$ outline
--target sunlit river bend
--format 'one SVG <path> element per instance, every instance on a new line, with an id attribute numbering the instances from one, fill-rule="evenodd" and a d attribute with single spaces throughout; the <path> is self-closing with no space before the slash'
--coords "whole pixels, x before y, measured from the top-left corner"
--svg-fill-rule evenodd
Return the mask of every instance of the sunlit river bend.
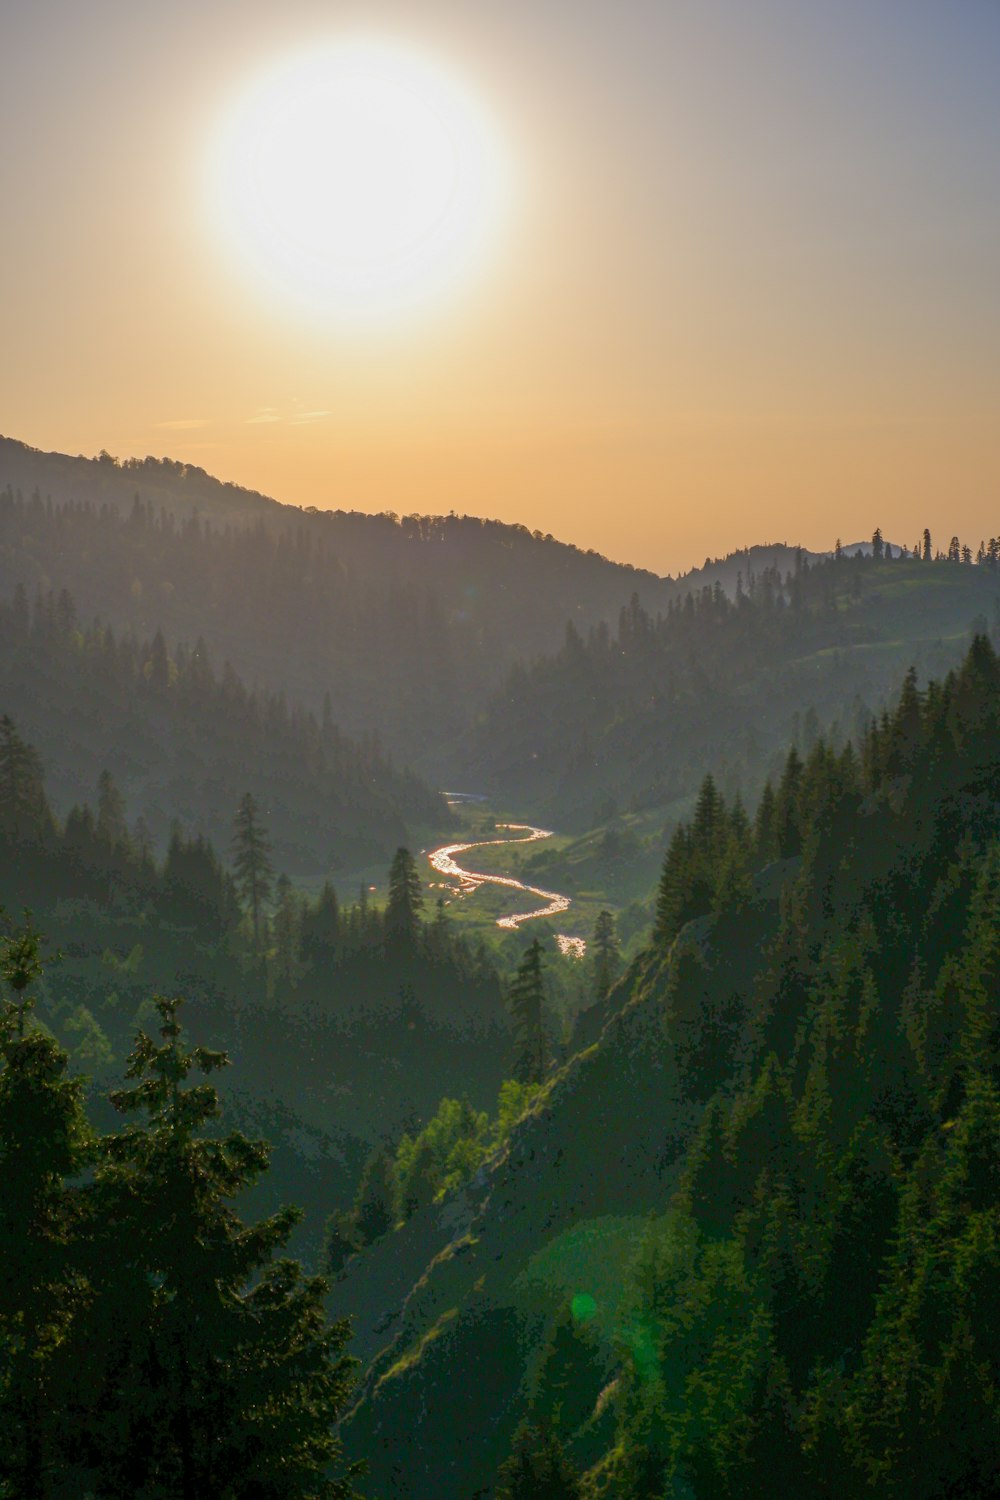
<path id="1" fill-rule="evenodd" d="M 556 917 L 571 907 L 571 897 L 529 885 L 513 876 L 485 873 L 467 869 L 458 863 L 456 857 L 477 849 L 510 844 L 519 845 L 552 838 L 552 831 L 524 824 L 506 823 L 496 826 L 516 836 L 451 844 L 429 852 L 428 857 L 432 868 L 447 880 L 458 882 L 461 895 L 470 894 L 486 883 L 520 891 L 543 902 L 542 907 L 497 918 L 497 926 L 506 929 L 515 929 L 525 922 L 539 918 Z M 557 943 L 563 953 L 582 959 L 586 950 L 585 940 L 557 933 Z"/>

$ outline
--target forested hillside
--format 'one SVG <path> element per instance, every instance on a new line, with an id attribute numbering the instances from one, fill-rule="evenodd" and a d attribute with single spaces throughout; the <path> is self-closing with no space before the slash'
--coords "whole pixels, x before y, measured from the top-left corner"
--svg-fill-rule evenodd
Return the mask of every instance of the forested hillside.
<path id="1" fill-rule="evenodd" d="M 974 631 L 998 628 L 1000 581 L 994 543 L 978 565 L 961 562 L 956 541 L 953 559 L 843 555 L 812 562 L 800 553 L 795 568 L 738 571 L 732 597 L 719 583 L 688 592 L 654 616 L 635 598 L 620 612 L 616 633 L 600 624 L 585 634 L 568 625 L 561 651 L 526 668 L 517 665 L 476 726 L 473 775 L 545 816 L 583 828 L 618 814 L 672 804 L 692 796 L 707 763 L 730 793 L 755 798 L 783 748 L 794 736 L 806 750 L 821 729 L 842 742 L 882 708 L 909 663 L 915 665 L 922 681 L 955 663 Z"/>
<path id="2" fill-rule="evenodd" d="M 588 626 L 611 619 L 634 591 L 654 610 L 669 597 L 670 582 L 514 526 L 467 517 L 375 516 L 343 511 L 310 512 L 277 504 L 172 461 L 83 460 L 38 453 L 8 439 L 0 441 L 0 597 L 10 597 L 19 582 L 29 591 L 69 588 L 83 620 L 97 616 L 117 629 L 150 638 L 159 627 L 172 640 L 205 639 L 217 660 L 230 660 L 240 674 L 318 710 L 329 691 L 335 720 L 347 733 L 379 732 L 393 754 L 425 770 L 430 749 L 440 764 L 456 731 L 514 661 L 558 647 L 567 618 Z"/>
<path id="3" fill-rule="evenodd" d="M 357 1313 L 358 1349 L 369 1366 L 346 1438 L 371 1460 L 373 1491 L 421 1500 L 435 1496 L 742 1497 L 768 1494 L 932 1500 L 993 1496 L 999 1455 L 996 1296 L 1000 1227 L 997 933 L 1000 928 L 1000 664 L 986 637 L 978 636 L 957 670 L 922 693 L 911 673 L 893 710 L 854 746 L 818 741 L 804 760 L 793 751 L 751 820 L 705 779 L 692 822 L 678 829 L 663 869 L 653 944 L 608 996 L 600 1039 L 552 1074 L 520 1123 L 458 1190 L 447 1190 L 347 1266 L 331 1305 Z"/>
<path id="4" fill-rule="evenodd" d="M 161 859 L 130 823 L 120 794 L 110 777 L 102 777 L 95 806 L 78 805 L 60 820 L 50 806 L 37 753 L 8 718 L 0 719 L 0 917 L 6 925 L 26 906 L 59 959 L 47 969 L 35 1015 L 69 1052 L 72 1065 L 102 1085 L 123 1067 L 138 1027 L 151 1021 L 151 996 L 183 994 L 201 1042 L 230 1051 L 237 1066 L 226 1090 L 230 1117 L 272 1141 L 276 1170 L 263 1186 L 272 1207 L 291 1191 L 308 1212 L 299 1242 L 315 1257 L 331 1207 L 354 1182 L 370 1149 L 428 1115 L 458 1077 L 477 1108 L 492 1104 L 503 1078 L 511 1031 L 491 955 L 455 933 L 442 907 L 428 914 L 411 855 L 398 850 L 390 866 L 386 907 L 371 905 L 366 889 L 348 906 L 327 883 L 313 899 L 302 895 L 275 867 L 265 815 L 247 795 L 221 856 L 206 838 L 174 832 Z"/>
<path id="5" fill-rule="evenodd" d="M 413 829 L 447 828 L 451 817 L 443 799 L 411 773 L 396 769 L 369 736 L 358 743 L 338 730 L 327 698 L 319 715 L 289 704 L 283 695 L 248 688 L 228 663 L 214 662 L 205 641 L 169 643 L 160 630 L 144 640 L 96 622 L 82 623 L 69 592 L 38 594 L 31 606 L 20 586 L 10 604 L 0 603 L 0 707 L 42 754 L 50 798 L 61 813 L 92 793 L 102 773 L 109 772 L 134 821 L 142 820 L 145 838 L 164 851 L 175 820 L 187 834 L 199 833 L 225 849 L 239 796 L 250 790 L 266 809 L 279 868 L 298 877 L 332 874 L 387 860 L 398 845 L 410 843 Z"/>

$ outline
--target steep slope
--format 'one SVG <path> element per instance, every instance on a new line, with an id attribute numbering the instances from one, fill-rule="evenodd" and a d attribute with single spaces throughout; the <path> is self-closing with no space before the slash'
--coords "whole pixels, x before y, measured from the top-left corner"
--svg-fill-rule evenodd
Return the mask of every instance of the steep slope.
<path id="1" fill-rule="evenodd" d="M 373 1491 L 415 1500 L 485 1494 L 524 1411 L 524 1393 L 547 1326 L 572 1296 L 595 1297 L 607 1347 L 619 1333 L 615 1301 L 642 1243 L 646 1215 L 667 1202 L 699 1116 L 699 1102 L 686 1096 L 663 1016 L 675 977 L 670 959 L 651 953 L 617 988 L 618 1007 L 597 1044 L 578 1055 L 557 1075 L 499 1157 L 487 1163 L 462 1193 L 423 1211 L 352 1264 L 330 1298 L 333 1311 L 354 1317 L 355 1350 L 367 1364 L 362 1399 L 348 1426 L 348 1444 L 370 1459 Z M 700 979 L 722 1005 L 749 985 L 756 945 L 772 935 L 777 925 L 777 891 L 764 881 L 759 897 L 740 921 L 748 943 L 737 947 L 730 929 L 711 939 L 704 923 L 691 934 L 707 964 Z M 467 1435 L 460 1445 L 448 1439 L 455 1430 Z"/>
<path id="2" fill-rule="evenodd" d="M 993 1493 L 997 1459 L 996 1248 L 1000 1224 L 1000 1024 L 996 987 L 1000 901 L 1000 662 L 980 636 L 956 673 L 921 696 L 911 674 L 893 713 L 853 752 L 818 743 L 805 763 L 790 754 L 778 791 L 764 801 L 754 830 L 705 783 L 693 823 L 679 834 L 664 872 L 654 949 L 625 976 L 601 1038 L 559 1073 L 504 1151 L 465 1190 L 414 1218 L 353 1265 L 333 1295 L 335 1307 L 360 1309 L 359 1344 L 370 1365 L 347 1437 L 371 1458 L 376 1490 L 412 1500 L 492 1495 L 499 1463 L 522 1422 L 521 1452 L 530 1470 L 532 1443 L 562 1442 L 593 1500 L 753 1495 L 983 1497 Z"/>

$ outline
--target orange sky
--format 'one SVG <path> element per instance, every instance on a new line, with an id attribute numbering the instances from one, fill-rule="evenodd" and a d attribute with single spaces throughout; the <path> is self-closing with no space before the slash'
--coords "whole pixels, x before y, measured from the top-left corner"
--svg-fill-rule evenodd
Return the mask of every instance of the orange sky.
<path id="1" fill-rule="evenodd" d="M 975 542 L 1000 528 L 1000 153 L 996 153 L 999 10 L 974 0 L 957 7 L 881 0 L 599 4 L 561 0 L 340 7 L 293 0 L 279 9 L 255 2 L 150 7 L 109 0 L 84 8 L 45 0 L 2 26 L 10 83 L 0 106 L 3 199 L 0 431 L 46 449 L 179 457 L 290 502 L 404 512 L 460 510 L 514 520 L 660 571 L 676 571 L 743 544 L 783 538 L 820 548 L 882 530 L 911 545 L 924 525 Z M 437 58 L 478 95 L 507 146 L 514 190 L 505 228 L 470 282 L 423 316 L 368 331 L 349 331 L 269 293 L 247 276 L 205 206 L 205 159 L 221 113 L 250 77 L 283 56 L 356 29 L 360 16 L 367 31 Z"/>

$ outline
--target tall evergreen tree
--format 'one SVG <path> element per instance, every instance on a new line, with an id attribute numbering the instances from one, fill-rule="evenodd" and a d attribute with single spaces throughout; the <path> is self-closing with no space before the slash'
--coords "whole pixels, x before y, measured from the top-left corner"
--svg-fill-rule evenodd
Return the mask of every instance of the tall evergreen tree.
<path id="1" fill-rule="evenodd" d="M 591 946 L 594 992 L 598 1000 L 604 1000 L 621 970 L 622 958 L 614 917 L 608 910 L 602 910 L 597 917 L 591 941 Z"/>
<path id="2" fill-rule="evenodd" d="M 96 1290 L 76 1352 L 82 1397 L 75 1418 L 86 1434 L 82 1446 L 91 1470 L 90 1487 L 101 1500 L 230 1497 L 234 1500 L 344 1500 L 353 1493 L 352 1474 L 344 1472 L 334 1426 L 350 1387 L 346 1324 L 326 1324 L 323 1279 L 304 1277 L 296 1262 L 276 1258 L 300 1214 L 287 1208 L 251 1226 L 242 1223 L 231 1203 L 267 1167 L 268 1147 L 236 1133 L 210 1139 L 203 1133 L 220 1112 L 217 1090 L 208 1082 L 189 1083 L 192 1074 L 210 1075 L 226 1065 L 225 1054 L 183 1047 L 178 1002 L 159 999 L 160 1043 L 140 1032 L 125 1074 L 131 1085 L 111 1097 L 114 1105 L 136 1121 L 106 1140 L 93 1194 L 99 1233 L 91 1246 L 91 1278 Z"/>
<path id="3" fill-rule="evenodd" d="M 52 818 L 44 790 L 41 762 L 36 750 L 22 739 L 10 717 L 5 714 L 0 720 L 0 834 L 12 843 L 30 845 L 44 838 L 52 829 Z"/>
<path id="4" fill-rule="evenodd" d="M 385 915 L 385 928 L 387 937 L 392 941 L 414 943 L 420 931 L 420 917 L 423 907 L 423 891 L 415 860 L 407 848 L 399 847 L 390 866 L 388 897 Z"/>
<path id="5" fill-rule="evenodd" d="M 335 959 L 340 939 L 340 912 L 336 893 L 330 882 L 326 880 L 314 906 L 307 907 L 302 914 L 300 928 L 300 950 L 303 961 L 308 965 L 318 967 L 331 964 Z"/>
<path id="6" fill-rule="evenodd" d="M 255 956 L 260 957 L 264 905 L 272 893 L 273 867 L 271 863 L 271 845 L 256 802 L 251 793 L 247 792 L 240 802 L 234 825 L 233 852 L 233 865 L 237 890 L 243 902 L 250 910 Z"/>
<path id="7" fill-rule="evenodd" d="M 508 1002 L 515 1026 L 515 1051 L 514 1076 L 522 1083 L 542 1083 L 548 1069 L 548 1048 L 543 1019 L 543 1009 L 545 996 L 541 942 L 536 937 L 523 956 L 509 991 Z"/>
<path id="8" fill-rule="evenodd" d="M 354 1231 L 359 1244 L 366 1245 L 378 1239 L 390 1229 L 395 1221 L 394 1203 L 395 1193 L 391 1153 L 383 1146 L 374 1151 L 367 1161 L 359 1184 L 352 1215 Z"/>
<path id="9" fill-rule="evenodd" d="M 295 984 L 298 968 L 300 921 L 299 905 L 289 878 L 284 872 L 277 880 L 277 900 L 273 923 L 274 949 L 274 971 L 276 980 L 287 990 Z"/>
<path id="10" fill-rule="evenodd" d="M 692 841 L 689 827 L 679 824 L 672 835 L 665 858 L 657 893 L 655 935 L 658 942 L 665 947 L 671 943 L 685 921 L 689 919 L 689 886 L 692 857 Z"/>
<path id="11" fill-rule="evenodd" d="M 106 769 L 101 772 L 98 782 L 98 803 L 96 825 L 97 834 L 110 848 L 128 841 L 128 836 L 124 800 L 109 771 Z"/>
<path id="12" fill-rule="evenodd" d="M 80 1187 L 69 1185 L 87 1163 L 89 1133 L 83 1113 L 83 1084 L 67 1076 L 67 1056 L 48 1033 L 31 1024 L 31 986 L 41 973 L 38 934 L 29 926 L 0 940 L 0 973 L 10 993 L 0 1001 L 0 1406 L 0 1494 L 13 1500 L 46 1500 L 55 1493 L 52 1477 L 60 1469 L 59 1452 L 68 1436 L 63 1415 L 67 1386 L 74 1373 L 64 1357 L 68 1338 L 86 1291 L 73 1265 L 73 1235 L 81 1212 Z"/>
<path id="13" fill-rule="evenodd" d="M 497 1500 L 578 1500 L 582 1493 L 579 1477 L 553 1432 L 548 1427 L 524 1427 L 515 1436 L 513 1452 L 501 1469 L 496 1490 Z"/>

